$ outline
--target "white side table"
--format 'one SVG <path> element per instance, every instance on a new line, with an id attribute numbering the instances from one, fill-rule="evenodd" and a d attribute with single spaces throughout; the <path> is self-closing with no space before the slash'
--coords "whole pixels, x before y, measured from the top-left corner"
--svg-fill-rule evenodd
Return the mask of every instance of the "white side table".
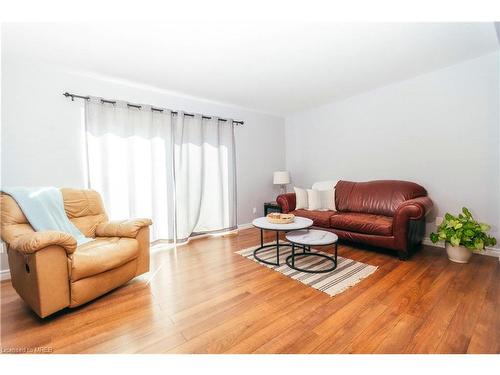
<path id="1" fill-rule="evenodd" d="M 298 271 L 310 273 L 324 273 L 333 271 L 337 268 L 338 236 L 332 232 L 312 229 L 314 230 L 299 230 L 287 233 L 286 238 L 292 245 L 292 254 L 286 258 L 286 262 L 289 267 Z M 306 257 L 312 257 L 323 258 L 331 261 L 332 266 L 325 269 L 315 270 L 302 268 L 295 265 L 295 260 Z M 311 252 L 311 246 L 328 246 L 333 244 L 334 248 L 334 255 L 330 256 L 322 253 L 315 253 Z M 300 247 L 304 250 L 300 253 L 296 253 L 295 250 L 296 246 Z"/>
<path id="2" fill-rule="evenodd" d="M 294 231 L 311 227 L 314 223 L 311 219 L 300 217 L 295 217 L 294 223 L 284 224 L 275 224 L 268 221 L 266 217 L 261 217 L 253 220 L 252 224 L 256 227 L 260 229 L 261 246 L 254 250 L 254 258 L 261 262 L 266 264 L 280 266 L 279 257 L 280 247 L 293 246 L 290 244 L 279 244 L 279 232 L 285 232 Z M 263 238 L 263 230 L 276 231 L 276 243 L 274 244 L 264 245 Z M 263 251 L 270 248 L 276 248 L 276 262 L 269 261 L 259 256 Z"/>

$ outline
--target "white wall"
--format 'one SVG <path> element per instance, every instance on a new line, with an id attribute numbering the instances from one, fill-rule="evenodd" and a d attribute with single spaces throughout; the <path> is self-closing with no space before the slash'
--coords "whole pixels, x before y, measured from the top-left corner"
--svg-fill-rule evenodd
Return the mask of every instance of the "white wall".
<path id="1" fill-rule="evenodd" d="M 72 102 L 61 94 L 66 91 L 118 99 L 174 109 L 232 118 L 245 121 L 245 126 L 236 126 L 238 203 L 238 224 L 249 223 L 255 216 L 263 216 L 263 202 L 275 199 L 276 191 L 272 183 L 272 172 L 285 168 L 284 118 L 176 95 L 164 91 L 70 71 L 44 63 L 17 59 L 2 53 L 2 164 L 1 176 L 3 186 L 25 186 L 48 185 L 75 187 L 85 187 L 85 168 L 82 156 L 84 143 L 82 124 L 82 114 L 83 102 L 79 100 Z M 2 253 L 2 269 L 7 268 L 6 257 Z M 251 213 L 254 207 L 258 209 L 256 214 Z"/>
<path id="2" fill-rule="evenodd" d="M 272 184 L 272 172 L 285 168 L 285 146 L 287 169 L 291 171 L 293 185 L 309 186 L 315 181 L 340 177 L 359 181 L 383 178 L 413 180 L 427 188 L 437 208 L 429 220 L 447 211 L 455 212 L 463 205 L 468 206 L 478 218 L 493 225 L 493 234 L 500 238 L 499 174 L 500 170 L 499 56 L 495 53 L 308 111 L 283 118 L 171 94 L 163 91 L 69 71 L 39 62 L 23 61 L 7 56 L 2 53 L 2 102 L 1 176 L 3 185 L 51 185 L 85 187 L 81 101 L 72 102 L 61 95 L 65 91 L 120 99 L 177 109 L 242 119 L 246 124 L 236 130 L 238 179 L 238 221 L 242 224 L 252 220 L 252 207 L 257 207 L 257 216 L 262 215 L 262 202 L 276 198 L 277 191 Z M 2 270 L 7 268 L 5 253 L 0 257 Z M 285 130 L 286 121 L 286 143 L 283 137 Z M 435 227 L 430 223 L 427 231 Z"/>
<path id="3" fill-rule="evenodd" d="M 437 207 L 428 219 L 427 232 L 434 229 L 433 221 L 436 215 L 442 216 L 446 211 L 457 212 L 464 206 L 468 206 L 477 218 L 492 225 L 492 233 L 500 240 L 499 194 L 499 53 L 493 53 L 408 80 L 389 85 L 354 97 L 286 117 L 286 139 L 287 167 L 291 172 L 294 185 L 309 186 L 315 181 L 337 178 L 359 181 L 375 179 L 398 179 L 414 181 L 424 186 Z"/>

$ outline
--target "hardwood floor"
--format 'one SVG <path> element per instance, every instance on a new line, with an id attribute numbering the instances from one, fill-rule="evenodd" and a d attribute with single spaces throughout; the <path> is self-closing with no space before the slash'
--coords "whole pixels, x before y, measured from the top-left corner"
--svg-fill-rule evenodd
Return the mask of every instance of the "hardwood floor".
<path id="1" fill-rule="evenodd" d="M 341 294 L 331 297 L 238 255 L 234 251 L 257 244 L 260 238 L 257 229 L 247 229 L 234 236 L 199 239 L 177 249 L 160 250 L 152 255 L 152 271 L 144 277 L 139 278 L 91 303 L 76 309 L 63 311 L 43 320 L 30 311 L 7 281 L 1 282 L 1 345 L 2 349 L 45 347 L 56 353 L 375 353 L 500 353 L 500 264 L 497 258 L 474 255 L 469 265 L 451 263 L 442 249 L 425 247 L 408 261 L 402 263 L 395 256 L 345 245 L 339 246 L 339 255 L 380 267 L 375 273 Z"/>

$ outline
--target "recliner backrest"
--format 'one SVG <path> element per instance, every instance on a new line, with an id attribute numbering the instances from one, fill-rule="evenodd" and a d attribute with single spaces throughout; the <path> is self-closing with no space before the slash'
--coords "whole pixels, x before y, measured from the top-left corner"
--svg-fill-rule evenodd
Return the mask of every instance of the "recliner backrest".
<path id="1" fill-rule="evenodd" d="M 18 237 L 26 234 L 34 232 L 34 231 L 16 201 L 9 195 L 2 192 L 0 195 L 0 221 L 1 237 L 6 243 L 10 243 Z"/>
<path id="2" fill-rule="evenodd" d="M 98 224 L 107 220 L 107 216 L 99 193 L 93 190 L 62 188 L 61 192 L 63 196 L 65 210 L 68 217 L 73 224 L 87 237 L 95 237 L 95 231 Z M 25 234 L 34 232 L 26 217 L 17 203 L 12 197 L 4 193 L 0 193 L 0 221 L 1 237 L 6 243 L 10 243 L 16 238 Z"/>
<path id="3" fill-rule="evenodd" d="M 98 224 L 108 220 L 100 194 L 94 190 L 90 190 L 66 188 L 61 188 L 61 192 L 63 196 L 65 210 L 68 217 L 73 224 L 87 237 L 95 237 L 95 231 Z"/>

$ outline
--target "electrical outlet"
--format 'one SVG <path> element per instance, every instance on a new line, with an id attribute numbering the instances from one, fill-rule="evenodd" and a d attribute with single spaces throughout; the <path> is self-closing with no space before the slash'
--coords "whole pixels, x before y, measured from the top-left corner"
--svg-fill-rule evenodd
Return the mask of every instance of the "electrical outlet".
<path id="1" fill-rule="evenodd" d="M 253 214 L 255 215 L 257 212 L 257 210 L 255 206 L 252 211 Z"/>
<path id="2" fill-rule="evenodd" d="M 435 225 L 438 226 L 442 223 L 443 219 L 443 217 L 436 217 L 435 221 Z"/>

